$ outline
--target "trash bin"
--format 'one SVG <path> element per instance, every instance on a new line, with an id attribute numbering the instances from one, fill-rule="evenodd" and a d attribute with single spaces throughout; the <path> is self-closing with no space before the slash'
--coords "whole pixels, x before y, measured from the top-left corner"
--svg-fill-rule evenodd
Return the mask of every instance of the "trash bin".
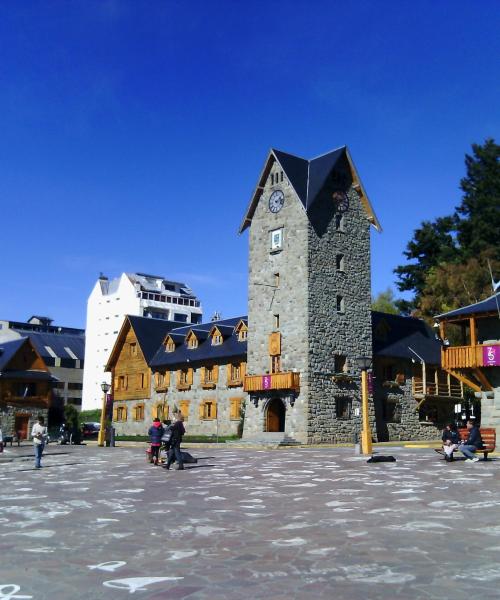
<path id="1" fill-rule="evenodd" d="M 111 447 L 115 447 L 115 428 L 113 427 L 110 428 L 109 440 L 109 444 Z"/>

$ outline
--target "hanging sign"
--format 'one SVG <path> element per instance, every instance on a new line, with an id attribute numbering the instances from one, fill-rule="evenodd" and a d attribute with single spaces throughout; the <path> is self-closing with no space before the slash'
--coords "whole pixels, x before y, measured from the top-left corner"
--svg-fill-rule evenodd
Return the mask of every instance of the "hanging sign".
<path id="1" fill-rule="evenodd" d="M 483 366 L 500 366 L 500 346 L 483 346 Z"/>
<path id="2" fill-rule="evenodd" d="M 265 390 L 271 389 L 271 376 L 269 375 L 263 375 L 262 378 L 262 388 Z"/>

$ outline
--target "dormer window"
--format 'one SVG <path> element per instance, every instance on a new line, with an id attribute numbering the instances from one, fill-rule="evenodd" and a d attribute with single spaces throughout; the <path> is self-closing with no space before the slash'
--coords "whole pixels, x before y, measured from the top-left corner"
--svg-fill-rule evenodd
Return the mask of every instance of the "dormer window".
<path id="1" fill-rule="evenodd" d="M 235 332 L 239 341 L 241 342 L 247 340 L 248 330 L 248 328 L 246 324 L 242 319 L 235 328 Z"/>
<path id="2" fill-rule="evenodd" d="M 198 339 L 194 333 L 190 332 L 187 337 L 186 340 L 186 344 L 189 349 L 196 349 L 198 346 Z"/>
<path id="3" fill-rule="evenodd" d="M 168 337 L 165 346 L 165 351 L 168 352 L 174 352 L 176 348 L 175 343 L 171 337 Z"/>
<path id="4" fill-rule="evenodd" d="M 220 331 L 217 327 L 214 327 L 211 333 L 212 345 L 221 345 L 223 342 L 223 337 Z"/>

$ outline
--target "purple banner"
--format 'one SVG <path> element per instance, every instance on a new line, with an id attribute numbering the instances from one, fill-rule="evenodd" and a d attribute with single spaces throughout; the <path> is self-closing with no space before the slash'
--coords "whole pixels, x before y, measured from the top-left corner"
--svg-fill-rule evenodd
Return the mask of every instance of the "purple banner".
<path id="1" fill-rule="evenodd" d="M 483 346 L 483 366 L 500 366 L 500 346 Z"/>
<path id="2" fill-rule="evenodd" d="M 369 395 L 373 395 L 373 374 L 372 372 L 368 372 L 368 391 Z"/>
<path id="3" fill-rule="evenodd" d="M 271 376 L 269 375 L 266 375 L 262 376 L 262 386 L 264 390 L 267 390 L 271 388 Z"/>

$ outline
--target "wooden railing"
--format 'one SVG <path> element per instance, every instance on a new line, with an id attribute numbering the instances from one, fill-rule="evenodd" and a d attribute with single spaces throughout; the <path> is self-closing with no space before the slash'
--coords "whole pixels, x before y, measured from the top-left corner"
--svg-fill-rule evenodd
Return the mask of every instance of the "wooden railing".
<path id="1" fill-rule="evenodd" d="M 425 382 L 425 390 L 423 379 L 419 377 L 413 377 L 413 395 L 416 397 L 421 397 L 428 396 L 459 399 L 463 399 L 463 384 L 455 378 L 449 375 L 444 374 L 440 374 L 436 381 L 435 377 L 431 380 Z"/>
<path id="2" fill-rule="evenodd" d="M 244 383 L 244 390 L 249 392 L 273 390 L 289 390 L 291 389 L 298 390 L 300 386 L 300 374 L 295 372 L 284 372 L 265 375 L 246 375 Z"/>
<path id="3" fill-rule="evenodd" d="M 442 368 L 447 369 L 471 368 L 482 367 L 483 365 L 483 358 L 482 354 L 483 350 L 483 346 L 458 346 L 450 347 L 441 350 L 442 362 Z"/>
<path id="4" fill-rule="evenodd" d="M 5 395 L 3 399 L 2 404 L 9 404 L 14 405 L 19 407 L 26 406 L 49 407 L 50 403 L 50 400 L 48 396 L 39 395 L 37 396 L 9 396 Z"/>

